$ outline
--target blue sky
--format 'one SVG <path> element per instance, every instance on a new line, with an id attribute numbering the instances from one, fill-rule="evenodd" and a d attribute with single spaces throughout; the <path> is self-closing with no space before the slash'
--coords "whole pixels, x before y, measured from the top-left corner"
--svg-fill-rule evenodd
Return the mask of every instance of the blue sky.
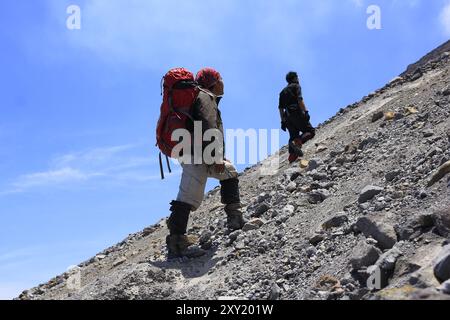
<path id="1" fill-rule="evenodd" d="M 168 215 L 168 204 L 177 194 L 179 169 L 165 181 L 160 181 L 154 133 L 161 99 L 159 86 L 162 75 L 173 66 L 184 66 L 194 71 L 204 66 L 213 66 L 221 72 L 225 82 L 226 95 L 221 105 L 226 128 L 279 128 L 277 101 L 287 70 L 297 70 L 301 76 L 305 100 L 315 125 L 335 114 L 338 109 L 356 101 L 366 94 L 380 87 L 403 71 L 408 65 L 448 39 L 450 35 L 450 0 L 386 0 L 369 2 L 364 0 L 269 1 L 257 0 L 176 1 L 124 0 L 5 0 L 0 3 L 0 112 L 0 214 L 1 220 L 0 245 L 0 298 L 12 298 L 22 290 L 45 281 L 113 244 Z M 382 30 L 369 30 L 366 26 L 367 8 L 371 3 L 381 7 Z M 81 30 L 66 29 L 66 8 L 73 3 L 81 8 Z M 282 134 L 281 143 L 287 142 L 287 136 Z"/>

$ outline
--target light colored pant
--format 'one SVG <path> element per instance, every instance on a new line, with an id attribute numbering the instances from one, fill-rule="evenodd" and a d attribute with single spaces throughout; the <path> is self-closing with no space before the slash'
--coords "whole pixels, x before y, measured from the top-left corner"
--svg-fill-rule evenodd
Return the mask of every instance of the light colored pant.
<path id="1" fill-rule="evenodd" d="M 183 202 L 189 204 L 193 207 L 193 211 L 197 210 L 200 206 L 203 200 L 205 191 L 206 183 L 208 178 L 214 178 L 222 181 L 238 177 L 238 172 L 230 161 L 224 161 L 225 169 L 223 173 L 217 173 L 214 169 L 214 165 L 198 164 L 181 164 L 183 171 L 178 194 L 177 201 Z"/>

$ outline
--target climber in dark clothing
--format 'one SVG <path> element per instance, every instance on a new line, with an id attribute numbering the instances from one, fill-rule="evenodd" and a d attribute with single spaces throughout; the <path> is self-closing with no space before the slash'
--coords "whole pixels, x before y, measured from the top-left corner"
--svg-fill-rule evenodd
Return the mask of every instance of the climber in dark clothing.
<path id="1" fill-rule="evenodd" d="M 288 84 L 282 91 L 280 94 L 279 105 L 279 109 L 281 120 L 281 127 L 283 131 L 288 130 L 290 135 L 289 144 L 289 162 L 291 163 L 295 162 L 298 158 L 304 156 L 301 148 L 303 144 L 315 137 L 315 128 L 311 125 L 309 113 L 303 101 L 302 92 L 297 73 L 293 72 L 289 72 L 286 77 Z"/>

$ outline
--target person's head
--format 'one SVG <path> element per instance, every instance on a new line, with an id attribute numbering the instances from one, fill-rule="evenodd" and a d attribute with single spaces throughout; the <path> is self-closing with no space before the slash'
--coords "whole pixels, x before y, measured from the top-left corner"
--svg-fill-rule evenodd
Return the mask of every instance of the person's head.
<path id="1" fill-rule="evenodd" d="M 224 85 L 223 80 L 219 72 L 211 68 L 203 68 L 197 73 L 196 78 L 196 82 L 202 87 L 210 91 L 214 94 L 221 97 L 224 93 Z"/>
<path id="2" fill-rule="evenodd" d="M 295 83 L 299 83 L 299 81 L 298 74 L 296 72 L 293 71 L 289 72 L 286 76 L 286 81 L 289 83 L 287 84 Z"/>

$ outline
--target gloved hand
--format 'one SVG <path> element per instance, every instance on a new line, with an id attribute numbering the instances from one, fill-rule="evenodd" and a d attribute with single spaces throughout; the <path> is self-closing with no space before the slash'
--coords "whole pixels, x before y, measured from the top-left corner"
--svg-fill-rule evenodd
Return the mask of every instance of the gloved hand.
<path id="1" fill-rule="evenodd" d="M 287 122 L 283 121 L 281 123 L 281 129 L 286 132 L 287 128 L 286 123 Z"/>

